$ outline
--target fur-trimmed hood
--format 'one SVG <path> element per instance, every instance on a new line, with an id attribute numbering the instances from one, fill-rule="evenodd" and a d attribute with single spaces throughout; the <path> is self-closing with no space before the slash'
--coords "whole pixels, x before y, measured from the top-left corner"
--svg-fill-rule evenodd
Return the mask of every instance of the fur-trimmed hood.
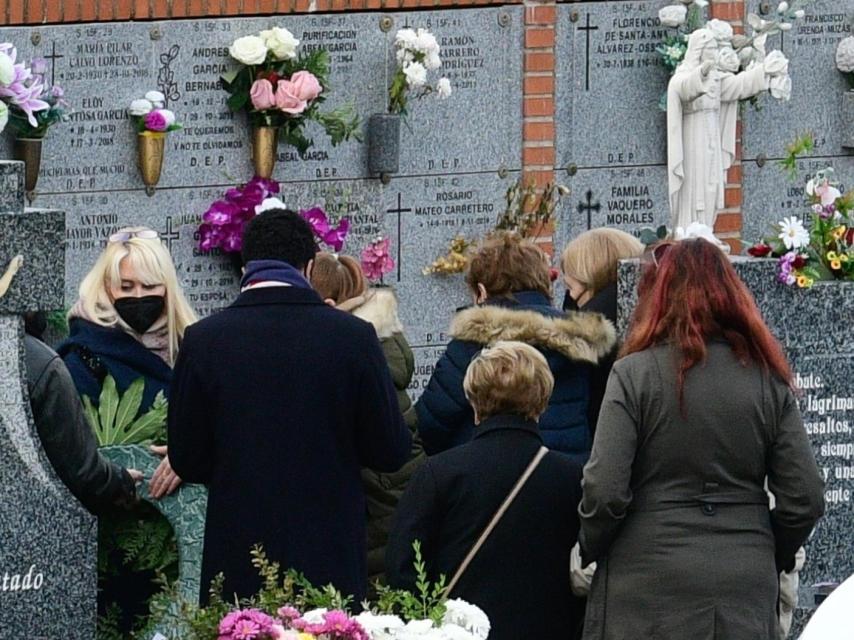
<path id="1" fill-rule="evenodd" d="M 375 328 L 378 338 L 382 340 L 390 337 L 396 333 L 403 333 L 403 327 L 398 315 L 398 301 L 393 291 L 389 288 L 372 288 L 365 294 L 364 302 L 353 310 L 352 314 L 361 319 L 371 323 Z"/>
<path id="2" fill-rule="evenodd" d="M 613 324 L 603 316 L 597 313 L 569 312 L 559 316 L 547 316 L 531 309 L 517 309 L 491 305 L 483 305 L 462 310 L 453 320 L 450 331 L 454 338 L 486 345 L 490 345 L 502 340 L 512 340 L 555 351 L 570 359 L 595 364 L 612 350 L 616 342 L 616 333 Z"/>

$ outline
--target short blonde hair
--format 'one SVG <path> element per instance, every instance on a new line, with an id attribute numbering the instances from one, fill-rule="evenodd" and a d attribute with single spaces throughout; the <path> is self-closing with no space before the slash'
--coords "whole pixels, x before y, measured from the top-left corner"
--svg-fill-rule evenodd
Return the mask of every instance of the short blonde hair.
<path id="1" fill-rule="evenodd" d="M 515 232 L 499 231 L 487 237 L 480 245 L 471 258 L 465 278 L 472 292 L 477 292 L 478 283 L 483 285 L 491 297 L 510 297 L 514 293 L 525 291 L 536 291 L 551 299 L 551 285 L 548 256 L 532 242 Z"/>
<path id="2" fill-rule="evenodd" d="M 640 257 L 644 251 L 644 246 L 637 238 L 621 230 L 610 228 L 600 228 L 587 231 L 568 243 L 562 254 L 562 269 L 565 274 L 581 282 L 594 294 L 600 291 L 610 284 L 617 281 L 618 264 L 620 260 Z"/>
<path id="3" fill-rule="evenodd" d="M 554 379 L 544 356 L 535 348 L 525 343 L 514 341 L 498 341 L 493 346 L 485 348 L 472 360 L 467 369 L 463 384 L 465 395 L 481 420 L 495 415 L 506 414 L 519 415 L 531 420 L 537 420 L 547 407 L 554 385 Z"/>
<path id="4" fill-rule="evenodd" d="M 109 242 L 91 270 L 84 278 L 79 288 L 80 302 L 87 319 L 102 326 L 113 327 L 118 323 L 118 315 L 111 300 L 109 292 L 111 285 L 121 283 L 120 265 L 125 259 L 129 260 L 142 283 L 148 285 L 165 285 L 165 304 L 168 331 L 170 363 L 174 364 L 180 343 L 186 327 L 197 321 L 197 316 L 188 303 L 178 282 L 176 271 L 170 254 L 159 238 L 147 238 L 133 237 L 123 242 Z M 144 230 L 146 227 L 131 227 L 120 231 L 134 232 Z"/>

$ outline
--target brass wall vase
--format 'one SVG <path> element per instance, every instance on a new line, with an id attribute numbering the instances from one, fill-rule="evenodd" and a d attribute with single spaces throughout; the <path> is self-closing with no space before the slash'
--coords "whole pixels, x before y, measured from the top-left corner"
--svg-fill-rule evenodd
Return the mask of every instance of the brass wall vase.
<path id="1" fill-rule="evenodd" d="M 14 159 L 25 162 L 25 189 L 31 202 L 33 198 L 31 195 L 34 191 L 36 187 L 39 175 L 41 161 L 41 157 L 43 138 L 15 138 L 13 146 L 13 153 Z"/>
<path id="2" fill-rule="evenodd" d="M 262 178 L 271 179 L 276 162 L 278 142 L 278 128 L 267 126 L 255 126 L 252 131 L 252 159 L 256 175 Z"/>
<path id="3" fill-rule="evenodd" d="M 164 156 L 166 133 L 162 132 L 145 131 L 138 133 L 138 163 L 142 179 L 147 188 L 152 189 L 158 184 L 160 178 Z"/>

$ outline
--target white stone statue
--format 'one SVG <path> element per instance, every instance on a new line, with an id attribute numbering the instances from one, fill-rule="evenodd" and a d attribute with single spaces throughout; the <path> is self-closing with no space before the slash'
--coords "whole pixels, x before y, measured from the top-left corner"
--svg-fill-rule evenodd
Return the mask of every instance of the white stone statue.
<path id="1" fill-rule="evenodd" d="M 669 83 L 667 95 L 668 157 L 669 196 L 671 211 L 671 228 L 687 227 L 696 221 L 713 228 L 717 211 L 724 207 L 724 187 L 726 174 L 735 156 L 738 101 L 752 97 L 768 89 L 771 75 L 788 77 L 788 61 L 782 62 L 780 54 L 774 57 L 775 66 L 769 70 L 764 62 L 755 62 L 745 71 L 738 73 L 738 56 L 711 27 L 695 30 L 690 36 L 686 54 Z"/>

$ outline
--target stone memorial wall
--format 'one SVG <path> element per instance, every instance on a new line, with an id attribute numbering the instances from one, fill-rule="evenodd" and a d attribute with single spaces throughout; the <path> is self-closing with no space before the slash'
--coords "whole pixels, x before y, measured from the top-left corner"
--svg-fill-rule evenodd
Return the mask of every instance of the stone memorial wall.
<path id="1" fill-rule="evenodd" d="M 428 27 L 442 47 L 443 74 L 450 78 L 454 94 L 445 102 L 431 96 L 413 103 L 401 136 L 401 171 L 386 185 L 367 173 L 367 145 L 349 142 L 333 148 L 319 129 L 309 128 L 316 144 L 302 159 L 293 148 L 281 144 L 274 178 L 281 182 L 283 201 L 301 209 L 317 205 L 350 218 L 353 227 L 343 251 L 355 255 L 379 234 L 389 235 L 397 269 L 385 279 L 399 291 L 403 324 L 416 354 L 419 375 L 412 385 L 415 392 L 426 382 L 455 308 L 468 302 L 460 276 L 423 276 L 422 269 L 443 253 L 455 234 L 482 235 L 501 214 L 505 190 L 517 179 L 521 168 L 522 6 L 393 14 L 361 13 L 139 23 L 90 24 L 0 29 L 0 41 L 14 42 L 22 57 L 45 56 L 50 79 L 61 85 L 75 110 L 69 122 L 55 126 L 44 143 L 42 170 L 33 203 L 67 210 L 66 306 L 76 299 L 76 288 L 112 232 L 125 225 L 144 224 L 158 230 L 171 251 L 192 306 L 203 316 L 228 304 L 237 295 L 237 274 L 228 259 L 198 251 L 196 227 L 204 210 L 227 189 L 251 178 L 249 128 L 244 114 L 228 112 L 219 77 L 233 67 L 226 50 L 234 39 L 275 25 L 291 29 L 305 51 L 321 47 L 330 52 L 332 94 L 325 106 L 334 107 L 352 101 L 363 120 L 384 109 L 393 63 L 393 34 L 403 26 Z M 147 196 L 137 170 L 135 132 L 126 110 L 131 100 L 155 88 L 164 93 L 185 129 L 169 135 L 162 178 L 153 196 Z"/>
<path id="2" fill-rule="evenodd" d="M 656 227 L 669 222 L 667 187 L 666 114 L 659 107 L 659 99 L 666 90 L 669 76 L 655 49 L 670 31 L 659 24 L 658 10 L 671 3 L 666 0 L 571 3 L 558 6 L 556 42 L 556 179 L 572 189 L 572 195 L 563 202 L 555 243 L 562 247 L 569 239 L 590 228 L 609 226 L 635 233 L 645 227 Z"/>
<path id="3" fill-rule="evenodd" d="M 769 232 L 769 226 L 785 216 L 796 215 L 801 218 L 809 214 L 809 208 L 805 206 L 804 185 L 816 170 L 832 165 L 836 170 L 838 179 L 850 186 L 850 176 L 854 175 L 852 149 L 844 147 L 854 125 L 843 111 L 843 95 L 849 86 L 844 76 L 836 69 L 835 56 L 838 42 L 851 34 L 854 23 L 854 0 L 817 0 L 805 7 L 806 16 L 795 23 L 792 30 L 773 37 L 768 44 L 768 49 L 779 48 L 788 56 L 793 83 L 792 97 L 788 103 L 764 99 L 761 111 L 749 108 L 743 112 L 744 238 L 748 245 Z M 798 163 L 798 176 L 791 181 L 780 168 L 777 162 L 786 155 L 786 148 L 797 136 L 807 132 L 814 133 L 815 149 Z M 769 3 L 750 0 L 747 4 L 748 11 L 759 14 Z"/>

